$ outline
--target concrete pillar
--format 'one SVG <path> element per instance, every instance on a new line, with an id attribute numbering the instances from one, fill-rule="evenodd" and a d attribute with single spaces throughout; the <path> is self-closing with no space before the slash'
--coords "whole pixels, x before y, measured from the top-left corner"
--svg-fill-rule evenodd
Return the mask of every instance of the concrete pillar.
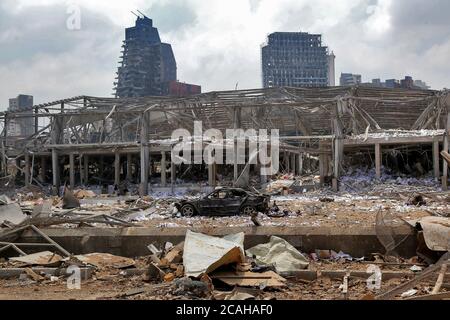
<path id="1" fill-rule="evenodd" d="M 126 179 L 129 181 L 133 180 L 132 179 L 132 157 L 131 153 L 128 153 L 127 155 L 126 172 Z"/>
<path id="2" fill-rule="evenodd" d="M 216 184 L 216 164 L 214 163 L 215 164 L 208 165 L 208 182 L 209 186 L 213 186 L 213 188 Z"/>
<path id="3" fill-rule="evenodd" d="M 84 176 L 84 182 L 86 186 L 88 184 L 89 174 L 89 159 L 88 155 L 85 155 L 83 156 L 84 160 L 84 164 L 83 168 Z"/>
<path id="4" fill-rule="evenodd" d="M 450 111 L 447 115 L 446 130 L 444 138 L 443 149 L 443 151 L 449 152 L 449 145 L 450 125 Z M 442 159 L 443 163 L 443 167 L 442 184 L 442 189 L 447 191 L 448 187 L 448 164 L 444 158 Z"/>
<path id="5" fill-rule="evenodd" d="M 376 174 L 376 178 L 379 179 L 381 178 L 381 145 L 378 143 L 376 143 L 375 146 L 375 162 Z"/>
<path id="6" fill-rule="evenodd" d="M 59 164 L 59 160 L 57 151 L 53 147 L 52 152 L 52 170 L 53 182 L 53 186 L 57 188 L 57 190 L 59 190 L 60 182 L 60 175 L 59 170 L 60 172 Z"/>
<path id="7" fill-rule="evenodd" d="M 166 173 L 166 153 L 167 152 L 163 151 L 161 153 L 161 161 L 160 165 L 161 169 L 161 184 L 164 188 L 167 184 Z"/>
<path id="8" fill-rule="evenodd" d="M 319 144 L 319 172 L 320 180 L 320 184 L 322 187 L 325 181 L 325 177 L 326 173 L 325 174 L 326 166 L 326 158 L 324 146 L 322 141 L 320 141 Z"/>
<path id="9" fill-rule="evenodd" d="M 34 108 L 34 115 L 35 113 L 34 120 L 34 133 L 36 134 L 39 130 L 38 124 L 40 123 L 38 121 L 39 119 L 37 115 L 38 113 L 38 108 L 36 108 L 38 107 Z"/>
<path id="10" fill-rule="evenodd" d="M 303 174 L 303 153 L 300 153 L 298 156 L 298 174 L 301 175 Z"/>
<path id="11" fill-rule="evenodd" d="M 104 174 L 104 157 L 102 154 L 99 158 L 99 164 L 98 166 L 99 170 L 99 174 L 102 178 Z"/>
<path id="12" fill-rule="evenodd" d="M 291 165 L 291 173 L 295 175 L 297 174 L 296 163 L 296 155 L 297 154 L 293 153 L 292 152 L 290 161 Z"/>
<path id="13" fill-rule="evenodd" d="M 238 149 L 237 151 L 238 146 L 237 142 L 237 138 L 234 138 L 234 150 L 233 167 L 233 184 L 234 186 L 238 179 L 238 173 L 239 175 L 238 169 L 239 171 L 238 162 Z"/>
<path id="14" fill-rule="evenodd" d="M 262 175 L 260 176 L 261 182 L 261 184 L 266 184 L 268 180 L 267 177 L 267 175 Z"/>
<path id="15" fill-rule="evenodd" d="M 114 183 L 115 185 L 119 185 L 120 183 L 120 154 L 119 152 L 115 152 L 115 156 L 114 169 L 115 167 Z"/>
<path id="16" fill-rule="evenodd" d="M 141 131 L 140 136 L 141 136 L 140 159 L 141 182 L 140 189 L 140 195 L 143 196 L 148 194 L 148 184 L 149 162 L 149 146 L 148 137 L 150 121 L 150 117 L 148 112 L 144 112 L 142 119 Z"/>
<path id="17" fill-rule="evenodd" d="M 290 154 L 289 152 L 285 152 L 285 160 L 286 170 L 285 168 L 287 175 L 290 171 Z"/>
<path id="18" fill-rule="evenodd" d="M 333 174 L 335 179 L 339 179 L 340 177 L 340 171 L 341 163 L 343 159 L 343 140 L 340 138 L 335 138 L 334 141 L 334 145 L 333 152 L 334 150 L 333 159 Z"/>
<path id="19" fill-rule="evenodd" d="M 171 182 L 172 192 L 173 192 L 175 184 L 176 178 L 176 167 L 174 162 L 172 158 L 171 161 Z"/>
<path id="20" fill-rule="evenodd" d="M 70 153 L 69 156 L 69 173 L 70 179 L 69 177 L 70 184 L 70 188 L 73 190 L 75 187 L 75 157 L 73 153 Z"/>
<path id="21" fill-rule="evenodd" d="M 29 186 L 30 184 L 30 156 L 28 152 L 29 151 L 25 151 L 25 186 Z"/>
<path id="22" fill-rule="evenodd" d="M 433 162 L 433 167 L 434 177 L 437 179 L 439 179 L 440 175 L 439 160 L 439 142 L 438 137 L 434 137 L 433 140 L 432 148 Z"/>
<path id="23" fill-rule="evenodd" d="M 40 167 L 41 169 L 40 174 L 40 178 L 41 182 L 45 182 L 45 177 L 47 165 L 47 161 L 46 157 L 41 156 L 41 163 Z"/>
<path id="24" fill-rule="evenodd" d="M 80 181 L 80 185 L 83 185 L 84 183 L 84 172 L 82 168 L 83 168 L 82 164 L 83 158 L 81 154 L 80 153 L 78 157 L 79 167 L 79 173 Z"/>

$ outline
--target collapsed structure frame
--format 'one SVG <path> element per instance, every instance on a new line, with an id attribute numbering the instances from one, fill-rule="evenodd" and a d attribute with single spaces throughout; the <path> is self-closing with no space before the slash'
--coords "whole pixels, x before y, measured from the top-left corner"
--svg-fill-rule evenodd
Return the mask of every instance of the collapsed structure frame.
<path id="1" fill-rule="evenodd" d="M 259 89 L 211 92 L 182 98 L 160 97 L 126 98 L 105 98 L 81 96 L 36 105 L 24 112 L 0 112 L 0 123 L 3 127 L 1 137 L 1 171 L 5 179 L 9 176 L 8 167 L 14 159 L 13 166 L 25 174 L 25 185 L 45 183 L 47 160 L 51 159 L 51 183 L 56 189 L 61 185 L 60 172 L 62 159 L 68 160 L 70 175 L 68 183 L 73 189 L 76 185 L 75 170 L 78 166 L 79 184 L 87 183 L 89 171 L 89 156 L 114 155 L 114 183 L 119 185 L 121 177 L 121 166 L 126 164 L 126 179 L 131 180 L 133 172 L 139 176 L 140 195 L 149 194 L 150 158 L 159 158 L 162 168 L 166 166 L 167 157 L 176 142 L 170 140 L 172 131 L 181 127 L 193 131 L 194 121 L 202 121 L 204 129 L 215 128 L 223 132 L 227 129 L 278 129 L 280 133 L 280 153 L 285 171 L 303 174 L 305 155 L 313 155 L 318 157 L 320 181 L 324 182 L 326 176 L 332 176 L 333 188 L 337 190 L 345 151 L 366 147 L 373 148 L 375 156 L 376 177 L 381 178 L 381 157 L 383 145 L 407 145 L 432 144 L 434 177 L 441 180 L 443 188 L 447 189 L 448 175 L 448 163 L 442 159 L 442 172 L 439 163 L 439 151 L 449 149 L 450 115 L 450 91 L 392 89 L 355 86 L 354 87 L 298 88 L 283 87 Z M 8 135 L 8 122 L 14 119 L 30 117 L 34 118 L 34 134 L 26 137 L 12 137 Z M 233 183 L 236 183 L 247 166 L 240 166 L 235 159 L 233 165 Z M 216 186 L 216 165 L 208 165 L 208 185 Z M 175 184 L 175 164 L 170 160 L 171 186 Z M 392 129 L 403 129 L 405 136 L 388 136 Z M 165 169 L 161 171 L 161 186 L 167 185 Z M 425 131 L 422 135 L 407 134 L 428 129 L 435 130 L 429 134 Z M 261 183 L 267 182 L 267 177 L 262 176 Z M 376 134 L 381 132 L 388 133 L 384 137 Z M 122 155 L 126 155 L 126 161 L 122 161 Z M 38 166 L 40 174 L 34 174 Z"/>

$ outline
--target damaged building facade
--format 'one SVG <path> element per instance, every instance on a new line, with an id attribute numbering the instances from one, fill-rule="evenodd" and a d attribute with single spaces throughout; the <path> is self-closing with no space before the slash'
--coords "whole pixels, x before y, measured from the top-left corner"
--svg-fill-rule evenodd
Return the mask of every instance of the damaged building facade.
<path id="1" fill-rule="evenodd" d="M 281 87 L 285 86 L 294 87 L 319 87 L 334 86 L 335 82 L 335 70 L 334 63 L 335 57 L 334 53 L 328 54 L 328 48 L 322 45 L 321 35 L 302 32 L 275 32 L 268 36 L 267 43 L 263 45 L 261 49 L 262 63 L 262 77 L 263 87 Z"/>
<path id="2" fill-rule="evenodd" d="M 170 44 L 161 42 L 158 29 L 154 27 L 152 19 L 145 16 L 138 16 L 134 27 L 127 28 L 125 31 L 125 39 L 122 46 L 121 55 L 114 88 L 115 96 L 119 98 L 153 96 L 175 96 L 196 94 L 201 92 L 201 87 L 178 82 L 177 79 L 177 66 L 175 56 Z"/>

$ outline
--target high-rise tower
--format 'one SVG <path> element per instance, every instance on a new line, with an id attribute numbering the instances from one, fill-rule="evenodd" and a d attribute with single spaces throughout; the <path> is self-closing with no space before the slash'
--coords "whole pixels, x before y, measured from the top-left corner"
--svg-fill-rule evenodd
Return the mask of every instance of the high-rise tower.
<path id="1" fill-rule="evenodd" d="M 126 29 L 125 39 L 122 46 L 123 50 L 114 88 L 116 97 L 131 97 L 154 96 L 164 95 L 164 83 L 177 80 L 177 70 L 176 61 L 170 44 L 161 42 L 157 28 L 153 27 L 153 21 L 149 18 L 144 16 L 137 18 L 135 26 Z"/>

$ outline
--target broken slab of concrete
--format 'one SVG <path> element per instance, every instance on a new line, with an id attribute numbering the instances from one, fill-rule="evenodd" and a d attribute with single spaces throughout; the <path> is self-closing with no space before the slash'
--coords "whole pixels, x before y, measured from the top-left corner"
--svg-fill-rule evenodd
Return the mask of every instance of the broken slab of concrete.
<path id="1" fill-rule="evenodd" d="M 84 263 L 95 266 L 95 267 L 100 268 L 112 267 L 118 269 L 126 268 L 131 267 L 135 265 L 135 261 L 129 258 L 118 256 L 113 255 L 108 253 L 89 253 L 91 254 L 79 255 L 74 256 L 75 258 Z"/>
<path id="2" fill-rule="evenodd" d="M 62 257 L 59 255 L 55 253 L 48 251 L 42 251 L 44 252 L 40 252 L 19 257 L 14 257 L 9 259 L 9 260 L 23 263 L 26 265 L 53 266 L 55 266 L 59 265 L 62 261 Z"/>
<path id="3" fill-rule="evenodd" d="M 68 276 L 67 269 L 44 267 L 32 267 L 31 270 L 38 274 L 44 274 L 52 276 Z M 18 277 L 24 272 L 24 268 L 0 268 L 0 279 L 6 279 Z M 91 278 L 93 272 L 93 268 L 80 267 L 80 276 L 82 280 L 86 280 Z"/>
<path id="4" fill-rule="evenodd" d="M 254 287 L 286 287 L 286 279 L 285 279 L 273 271 L 269 271 L 261 273 L 251 272 L 225 271 L 223 272 L 216 272 L 211 274 L 211 279 L 217 279 L 231 286 Z"/>
<path id="5" fill-rule="evenodd" d="M 21 208 L 20 208 L 19 204 L 12 202 L 4 204 L 0 204 L 0 224 L 7 221 L 13 223 L 11 224 L 17 225 L 21 223 L 25 220 L 26 220 L 28 216 L 22 212 Z"/>
<path id="6" fill-rule="evenodd" d="M 183 262 L 186 276 L 197 277 L 204 273 L 208 273 L 217 269 L 218 267 L 234 263 L 242 263 L 245 259 L 243 251 L 243 243 L 244 233 L 240 233 L 236 235 L 232 235 L 227 236 L 227 239 L 214 237 L 194 232 L 187 229 L 184 247 L 183 258 Z"/>
<path id="7" fill-rule="evenodd" d="M 446 217 L 427 216 L 422 218 L 418 220 L 408 221 L 413 225 L 419 225 L 422 230 L 426 246 L 431 250 L 436 251 L 450 251 L 450 218 Z"/>

